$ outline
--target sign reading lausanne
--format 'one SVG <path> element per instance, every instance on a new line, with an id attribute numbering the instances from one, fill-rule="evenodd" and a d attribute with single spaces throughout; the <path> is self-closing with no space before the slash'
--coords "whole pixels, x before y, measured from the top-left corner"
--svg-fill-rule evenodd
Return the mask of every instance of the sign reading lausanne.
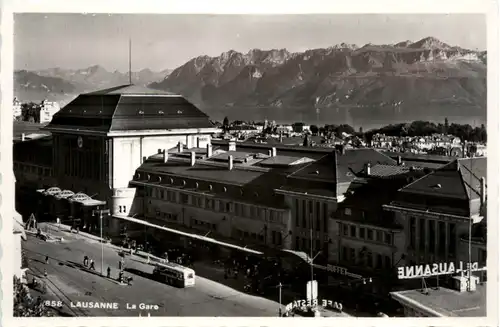
<path id="1" fill-rule="evenodd" d="M 424 265 L 420 265 L 403 267 L 398 267 L 398 279 L 406 279 L 428 277 L 441 275 L 445 275 L 458 273 L 465 272 L 469 271 L 469 263 L 464 264 L 463 262 L 459 262 L 458 267 L 455 267 L 455 263 L 452 262 L 448 263 L 436 263 Z M 477 271 L 484 270 L 484 268 L 479 268 L 478 264 L 479 263 L 475 262 L 471 264 L 470 269 L 472 271 Z"/>

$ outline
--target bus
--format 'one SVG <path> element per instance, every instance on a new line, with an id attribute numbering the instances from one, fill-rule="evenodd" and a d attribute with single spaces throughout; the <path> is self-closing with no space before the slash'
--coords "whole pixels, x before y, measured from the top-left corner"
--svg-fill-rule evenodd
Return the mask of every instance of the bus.
<path id="1" fill-rule="evenodd" d="M 186 287 L 193 287 L 195 284 L 195 273 L 193 269 L 182 266 L 178 264 L 174 263 L 166 262 L 168 263 L 156 263 L 153 271 L 153 275 L 154 279 L 168 284 L 174 286 L 183 288 Z"/>

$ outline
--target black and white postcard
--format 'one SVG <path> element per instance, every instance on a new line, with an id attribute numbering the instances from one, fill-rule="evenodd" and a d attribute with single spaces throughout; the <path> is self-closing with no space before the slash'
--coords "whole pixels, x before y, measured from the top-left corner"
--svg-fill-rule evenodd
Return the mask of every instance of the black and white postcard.
<path id="1" fill-rule="evenodd" d="M 1 152 L 2 178 L 2 258 L 3 318 L 8 326 L 46 322 L 61 325 L 138 325 L 138 317 L 162 325 L 221 325 L 215 320 L 184 320 L 197 317 L 226 317 L 224 324 L 251 325 L 254 317 L 260 326 L 278 324 L 370 324 L 374 325 L 429 324 L 426 320 L 394 320 L 398 318 L 434 317 L 432 325 L 447 324 L 497 325 L 498 211 L 497 153 L 498 123 L 498 65 L 496 12 L 488 2 L 421 2 L 392 2 L 375 11 L 374 3 L 355 1 L 357 6 L 310 2 L 311 6 L 268 1 L 240 5 L 236 2 L 171 2 L 84 2 L 9 2 L 2 14 L 2 69 Z"/>

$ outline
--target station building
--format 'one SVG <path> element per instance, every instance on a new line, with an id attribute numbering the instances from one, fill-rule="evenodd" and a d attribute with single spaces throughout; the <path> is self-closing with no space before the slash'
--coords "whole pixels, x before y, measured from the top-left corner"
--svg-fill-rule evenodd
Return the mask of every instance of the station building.
<path id="1" fill-rule="evenodd" d="M 121 197 L 123 192 L 129 192 L 128 185 L 137 168 L 142 164 L 144 158 L 157 152 L 158 148 L 174 146 L 180 142 L 191 148 L 193 143 L 202 146 L 210 143 L 211 134 L 219 132 L 210 121 L 207 115 L 179 95 L 153 90 L 132 85 L 126 85 L 80 95 L 54 115 L 50 123 L 42 128 L 43 132 L 51 135 L 28 139 L 22 134 L 20 139 L 15 140 L 14 153 L 14 169 L 18 181 L 15 186 L 20 190 L 19 194 L 32 194 L 35 186 L 39 191 L 40 197 L 44 199 L 36 209 L 51 217 L 58 216 L 64 221 L 78 219 L 84 227 L 97 228 L 98 219 L 93 213 L 94 209 L 109 208 L 112 215 L 119 212 L 121 207 L 115 204 Z M 106 228 L 118 228 L 112 225 L 112 220 L 106 219 Z"/>

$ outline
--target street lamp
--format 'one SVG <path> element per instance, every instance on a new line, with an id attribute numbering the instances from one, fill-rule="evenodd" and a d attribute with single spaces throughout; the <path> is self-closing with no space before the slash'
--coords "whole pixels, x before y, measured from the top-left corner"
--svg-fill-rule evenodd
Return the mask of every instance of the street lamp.
<path id="1" fill-rule="evenodd" d="M 109 209 L 104 209 L 106 210 L 94 210 L 93 213 L 94 215 L 97 214 L 99 215 L 100 225 L 100 229 L 101 249 L 101 275 L 103 275 L 103 269 L 104 265 L 103 261 L 104 251 L 104 244 L 102 226 L 103 215 L 109 215 L 110 211 Z"/>

